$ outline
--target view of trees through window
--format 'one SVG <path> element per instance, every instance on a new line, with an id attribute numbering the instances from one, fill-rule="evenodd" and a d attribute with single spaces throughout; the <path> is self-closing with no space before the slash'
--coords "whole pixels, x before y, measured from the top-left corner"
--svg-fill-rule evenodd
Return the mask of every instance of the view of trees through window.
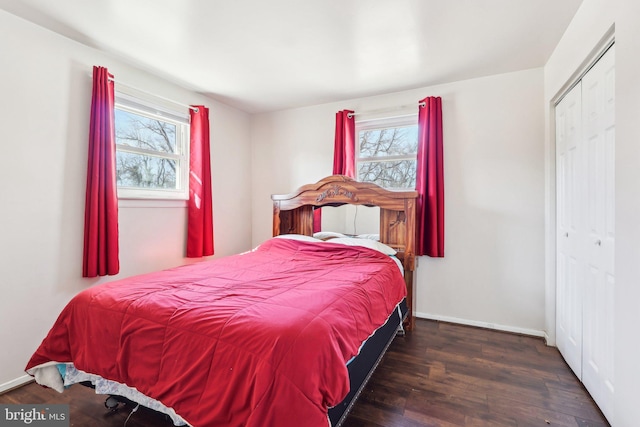
<path id="1" fill-rule="evenodd" d="M 115 114 L 116 132 L 117 185 L 123 187 L 149 188 L 156 189 L 177 189 L 178 148 L 176 136 L 176 124 L 144 116 L 125 110 L 116 108 Z"/>
<path id="2" fill-rule="evenodd" d="M 359 152 L 357 165 L 358 171 L 358 177 L 359 181 L 371 182 L 388 189 L 414 189 L 416 180 L 417 132 L 417 125 L 408 126 L 392 127 L 359 130 Z"/>

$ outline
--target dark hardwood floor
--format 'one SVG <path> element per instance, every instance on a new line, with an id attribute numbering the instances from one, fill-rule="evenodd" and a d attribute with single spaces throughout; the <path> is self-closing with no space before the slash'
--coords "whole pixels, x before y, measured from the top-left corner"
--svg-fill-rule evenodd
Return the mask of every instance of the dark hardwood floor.
<path id="1" fill-rule="evenodd" d="M 404 337 L 396 338 L 343 425 L 348 427 L 503 426 L 605 426 L 609 425 L 588 394 L 570 370 L 556 349 L 545 346 L 542 339 L 458 325 L 418 319 L 413 332 Z M 91 389 L 77 385 L 60 394 L 32 383 L 0 396 L 0 403 L 69 403 L 71 426 L 93 427 L 122 426 L 130 411 L 127 407 L 111 413 L 104 406 L 104 396 L 96 396 Z M 130 417 L 126 427 L 167 427 L 173 425 L 161 415 L 141 409 Z"/>
<path id="2" fill-rule="evenodd" d="M 545 346 L 544 339 L 434 321 L 417 320 L 415 331 L 403 338 L 396 339 L 355 405 L 344 427 L 488 426 L 605 426 L 609 425 L 589 395 L 564 361 L 556 348 Z"/>

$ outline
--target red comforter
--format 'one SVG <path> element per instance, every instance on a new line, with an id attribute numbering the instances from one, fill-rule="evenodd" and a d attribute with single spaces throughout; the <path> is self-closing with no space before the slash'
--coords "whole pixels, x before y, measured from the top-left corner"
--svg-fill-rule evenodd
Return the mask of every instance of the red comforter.
<path id="1" fill-rule="evenodd" d="M 328 243 L 311 243 L 285 239 L 271 239 L 252 252 L 125 279 L 93 287 L 77 295 L 66 307 L 27 365 L 27 370 L 50 361 L 71 362 L 80 370 L 128 385 L 172 408 L 192 426 L 327 427 L 327 409 L 340 402 L 348 392 L 349 384 L 346 362 L 357 353 L 362 342 L 383 323 L 406 294 L 404 281 L 394 261 L 374 250 Z"/>

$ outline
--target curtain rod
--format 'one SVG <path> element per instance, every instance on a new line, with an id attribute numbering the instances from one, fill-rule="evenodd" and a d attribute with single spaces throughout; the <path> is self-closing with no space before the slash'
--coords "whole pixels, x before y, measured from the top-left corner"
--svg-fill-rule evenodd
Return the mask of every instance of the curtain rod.
<path id="1" fill-rule="evenodd" d="M 400 105 L 402 106 L 391 107 L 383 109 L 373 110 L 361 112 L 354 113 L 350 113 L 346 116 L 349 118 L 353 118 L 354 116 L 383 113 L 397 111 L 406 109 L 414 107 L 406 105 Z M 426 106 L 426 102 L 418 102 L 418 106 L 423 108 Z"/>
<path id="2" fill-rule="evenodd" d="M 117 84 L 128 88 L 162 100 L 172 103 L 176 105 L 190 109 L 196 112 L 200 111 L 198 108 L 175 101 L 158 95 L 141 89 L 135 87 L 118 81 Z M 109 81 L 116 82 L 115 78 L 109 77 Z"/>

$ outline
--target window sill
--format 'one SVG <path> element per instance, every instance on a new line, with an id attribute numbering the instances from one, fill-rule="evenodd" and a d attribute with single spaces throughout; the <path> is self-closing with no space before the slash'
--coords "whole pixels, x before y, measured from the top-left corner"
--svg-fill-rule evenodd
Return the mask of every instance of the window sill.
<path id="1" fill-rule="evenodd" d="M 147 199 L 130 199 L 120 198 L 118 201 L 118 207 L 121 208 L 186 208 L 187 206 L 188 200 Z"/>

